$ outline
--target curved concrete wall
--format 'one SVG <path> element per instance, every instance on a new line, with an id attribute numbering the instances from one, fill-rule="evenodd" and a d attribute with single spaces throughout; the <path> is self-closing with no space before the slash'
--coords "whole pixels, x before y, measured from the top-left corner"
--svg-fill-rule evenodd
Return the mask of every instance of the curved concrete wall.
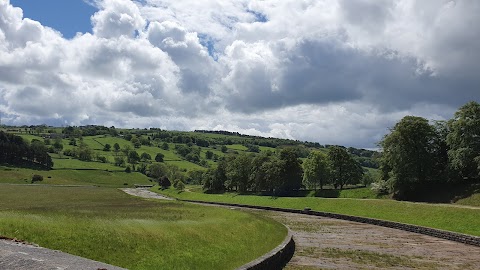
<path id="1" fill-rule="evenodd" d="M 261 270 L 265 269 L 268 270 L 281 269 L 289 262 L 293 255 L 295 250 L 295 243 L 291 233 L 289 229 L 287 236 L 283 242 L 278 246 L 274 249 L 268 253 L 249 263 L 244 265 L 236 270 Z"/>

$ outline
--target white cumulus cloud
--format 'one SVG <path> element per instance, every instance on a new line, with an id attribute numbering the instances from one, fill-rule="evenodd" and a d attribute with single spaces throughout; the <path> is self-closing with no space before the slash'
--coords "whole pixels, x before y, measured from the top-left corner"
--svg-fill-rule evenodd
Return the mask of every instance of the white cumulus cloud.
<path id="1" fill-rule="evenodd" d="M 134 127 L 159 127 L 173 129 L 223 129 L 256 135 L 271 136 L 372 148 L 394 122 L 407 114 L 416 114 L 430 118 L 442 119 L 449 118 L 457 107 L 470 100 L 480 100 L 480 52 L 480 33 L 475 25 L 480 25 L 480 2 L 472 0 L 454 1 L 374 0 L 290 0 L 280 1 L 230 0 L 226 1 L 122 0 L 93 0 L 99 10 L 91 17 L 92 33 L 80 33 L 71 39 L 66 39 L 56 30 L 24 17 L 21 9 L 12 6 L 8 0 L 0 0 L 0 110 L 3 122 L 11 124 L 99 124 Z"/>

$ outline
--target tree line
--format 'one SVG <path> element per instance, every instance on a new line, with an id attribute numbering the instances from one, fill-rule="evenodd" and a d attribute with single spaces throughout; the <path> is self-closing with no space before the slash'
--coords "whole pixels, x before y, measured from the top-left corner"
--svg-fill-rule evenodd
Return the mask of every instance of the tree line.
<path id="1" fill-rule="evenodd" d="M 34 140 L 30 143 L 24 141 L 22 137 L 0 131 L 0 162 L 15 165 L 23 165 L 27 164 L 32 165 L 39 165 L 48 169 L 53 167 L 53 162 L 44 143 L 38 140 Z"/>
<path id="2" fill-rule="evenodd" d="M 318 151 L 312 151 L 303 165 L 295 149 L 286 147 L 277 153 L 266 151 L 256 155 L 248 153 L 242 153 L 238 155 L 229 155 L 219 160 L 216 168 L 211 168 L 204 172 L 197 173 L 192 177 L 195 182 L 201 182 L 205 191 L 210 192 L 236 191 L 241 193 L 250 192 L 267 192 L 273 194 L 287 194 L 293 191 L 308 188 L 318 189 L 328 184 L 340 189 L 346 185 L 360 183 L 364 173 L 360 165 L 345 149 L 338 147 L 333 147 L 328 154 Z"/>
<path id="3" fill-rule="evenodd" d="M 452 119 L 445 121 L 438 121 L 430 122 L 425 118 L 414 116 L 407 116 L 400 120 L 383 139 L 379 144 L 383 150 L 380 160 L 382 176 L 377 185 L 387 192 L 391 192 L 396 199 L 416 199 L 433 186 L 440 185 L 450 186 L 455 185 L 468 185 L 480 182 L 480 104 L 472 101 L 459 108 Z"/>

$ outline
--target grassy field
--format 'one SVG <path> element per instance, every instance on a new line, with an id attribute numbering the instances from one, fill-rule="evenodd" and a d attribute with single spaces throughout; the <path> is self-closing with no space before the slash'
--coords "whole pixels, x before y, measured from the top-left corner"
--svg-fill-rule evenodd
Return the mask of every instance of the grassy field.
<path id="1" fill-rule="evenodd" d="M 280 224 L 269 219 L 237 210 L 213 207 L 207 207 L 177 202 L 145 200 L 130 196 L 117 189 L 88 187 L 69 188 L 65 187 L 0 185 L 0 235 L 24 240 L 35 243 L 41 246 L 131 269 L 233 269 L 254 259 L 271 250 L 281 242 L 286 235 L 286 229 Z"/>
<path id="2" fill-rule="evenodd" d="M 145 175 L 135 172 L 136 173 L 115 172 L 100 170 L 60 170 L 41 171 L 24 168 L 20 168 L 0 166 L 0 183 L 23 184 L 29 184 L 33 175 L 38 174 L 43 176 L 44 180 L 36 184 L 63 185 L 92 185 L 108 187 L 129 187 L 135 184 L 152 184 Z"/>
<path id="3" fill-rule="evenodd" d="M 236 203 L 250 205 L 256 205 L 298 209 L 303 209 L 308 206 L 313 210 L 345 214 L 393 221 L 435 228 L 473 235 L 480 236 L 480 209 L 474 209 L 462 208 L 446 205 L 422 204 L 389 200 L 333 199 L 310 197 L 276 197 L 229 194 L 207 194 L 196 192 L 179 192 L 172 189 L 160 191 L 155 187 L 151 189 L 172 197 L 186 199 L 219 202 Z"/>

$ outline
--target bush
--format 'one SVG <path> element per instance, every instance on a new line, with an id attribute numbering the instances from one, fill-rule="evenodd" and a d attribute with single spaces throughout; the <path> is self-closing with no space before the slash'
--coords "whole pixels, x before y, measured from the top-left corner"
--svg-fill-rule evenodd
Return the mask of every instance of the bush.
<path id="1" fill-rule="evenodd" d="M 33 183 L 43 181 L 43 176 L 35 174 L 35 175 L 32 176 L 31 183 Z"/>
<path id="2" fill-rule="evenodd" d="M 179 180 L 177 180 L 175 187 L 177 190 L 182 191 L 185 189 L 185 183 L 184 185 L 183 181 Z"/>
<path id="3" fill-rule="evenodd" d="M 164 155 L 162 153 L 158 153 L 155 158 L 155 161 L 159 162 L 163 162 L 164 160 Z"/>
<path id="4" fill-rule="evenodd" d="M 371 186 L 371 190 L 378 194 L 379 195 L 385 195 L 389 193 L 390 191 L 390 185 L 388 181 L 386 181 L 380 180 L 380 181 L 372 183 Z"/>
<path id="5" fill-rule="evenodd" d="M 104 149 L 103 147 L 103 151 L 110 151 L 111 149 L 111 145 L 109 144 L 105 144 Z"/>
<path id="6" fill-rule="evenodd" d="M 131 173 L 131 169 L 130 166 L 127 166 L 125 170 L 126 173 Z"/>
<path id="7" fill-rule="evenodd" d="M 171 185 L 171 183 L 167 176 L 162 176 L 159 180 L 159 182 L 158 180 L 160 186 L 164 189 L 166 189 L 170 187 Z"/>

